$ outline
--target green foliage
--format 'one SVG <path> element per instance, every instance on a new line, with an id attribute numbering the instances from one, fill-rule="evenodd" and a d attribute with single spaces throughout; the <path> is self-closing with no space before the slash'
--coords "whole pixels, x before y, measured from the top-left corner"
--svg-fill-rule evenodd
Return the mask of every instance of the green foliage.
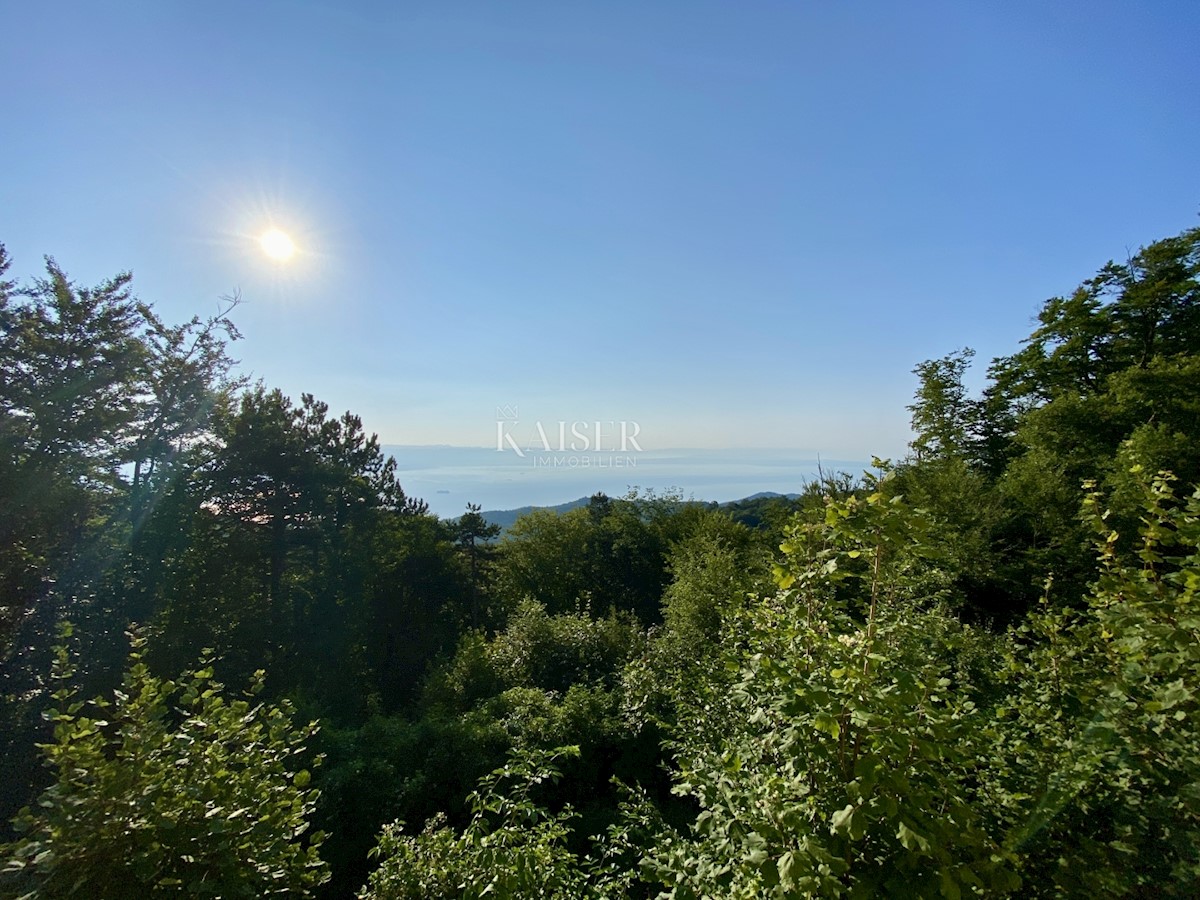
<path id="1" fill-rule="evenodd" d="M 142 401 L 131 455 L 133 464 L 130 480 L 131 500 L 130 519 L 139 526 L 156 501 L 185 467 L 179 464 L 202 439 L 211 439 L 210 425 L 213 411 L 245 383 L 229 376 L 235 363 L 226 353 L 226 343 L 241 338 L 229 315 L 240 301 L 234 296 L 213 316 L 206 320 L 196 317 L 181 326 L 168 326 L 147 308 L 147 331 L 143 340 L 148 357 Z"/>
<path id="2" fill-rule="evenodd" d="M 3 363 L 5 438 L 18 444 L 23 455 L 62 464 L 74 475 L 103 482 L 111 477 L 131 436 L 138 413 L 138 388 L 147 363 L 147 349 L 141 339 L 149 311 L 132 296 L 129 273 L 123 273 L 91 289 L 76 286 L 53 260 L 46 260 L 47 276 L 23 291 L 26 303 L 6 304 L 6 327 L 3 337 Z"/>
<path id="3" fill-rule="evenodd" d="M 1114 514 L 1094 487 L 1084 504 L 1084 518 L 1096 537 L 1100 574 L 1081 609 L 1046 606 L 1000 642 L 963 625 L 937 601 L 946 556 L 929 521 L 891 492 L 894 481 L 886 475 L 866 497 L 829 501 L 824 522 L 796 522 L 777 573 L 783 591 L 745 610 L 725 631 L 732 689 L 685 694 L 674 741 L 679 771 L 677 790 L 702 808 L 689 830 L 658 827 L 642 866 L 673 897 L 993 895 L 1016 891 L 1031 896 L 1194 896 L 1200 884 L 1200 595 L 1200 491 L 1181 501 L 1164 475 L 1150 482 L 1134 469 L 1143 514 L 1136 542 L 1113 530 Z"/>
<path id="4" fill-rule="evenodd" d="M 329 896 L 348 896 L 362 886 L 374 866 L 367 857 L 384 825 L 395 820 L 422 822 L 441 812 L 457 823 L 465 813 L 465 799 L 479 778 L 501 764 L 513 741 L 500 722 L 483 715 L 427 716 L 413 721 L 397 716 L 375 715 L 356 728 L 322 728 L 318 744 L 327 758 L 317 775 L 321 796 L 314 824 L 331 834 L 322 848 L 322 856 L 329 861 L 334 876 L 323 892 Z"/>
<path id="5" fill-rule="evenodd" d="M 646 637 L 632 615 L 613 612 L 602 618 L 593 618 L 584 611 L 553 615 L 536 602 L 526 601 L 517 608 L 506 628 L 489 641 L 475 631 L 464 636 L 454 657 L 434 673 L 427 686 L 426 705 L 461 712 L 505 690 L 531 688 L 562 697 L 573 685 L 590 685 L 610 689 L 619 684 L 623 665 L 643 649 Z"/>
<path id="6" fill-rule="evenodd" d="M 995 727 L 986 735 L 988 794 L 999 801 L 992 811 L 1008 832 L 1032 895 L 1195 896 L 1200 887 L 1200 546 L 1200 491 L 1181 502 L 1164 475 L 1148 481 L 1139 469 L 1132 473 L 1141 490 L 1142 516 L 1137 542 L 1127 541 L 1113 527 L 1112 515 L 1095 489 L 1085 500 L 1085 517 L 1093 532 L 1101 571 L 1082 609 L 1071 611 L 1046 606 L 1018 632 L 1006 673 L 1012 690 L 996 710 Z"/>
<path id="7" fill-rule="evenodd" d="M 149 310 L 133 298 L 127 272 L 90 289 L 74 285 L 53 260 L 47 260 L 47 277 L 22 290 L 4 281 L 0 338 L 0 651 L 4 650 L 22 613 L 46 593 L 46 582 L 62 576 L 83 544 L 95 540 L 105 517 L 119 511 L 119 467 L 126 461 L 139 414 L 139 399 L 149 356 L 141 337 Z M 0 253 L 0 277 L 9 262 Z"/>
<path id="8" fill-rule="evenodd" d="M 204 646 L 215 647 L 236 676 L 243 677 L 268 660 L 272 689 L 308 697 L 339 714 L 363 715 L 370 693 L 392 708 L 413 694 L 424 668 L 437 653 L 453 645 L 455 621 L 451 613 L 470 586 L 454 554 L 450 531 L 405 494 L 396 479 L 396 461 L 383 455 L 375 436 L 366 434 L 357 416 L 331 417 L 326 405 L 305 394 L 299 405 L 259 385 L 216 415 L 215 428 L 220 445 L 179 489 L 179 503 L 150 518 L 148 528 L 180 534 L 173 551 L 143 567 L 158 575 L 149 611 L 157 612 L 152 650 L 156 663 L 174 669 Z M 346 706 L 346 694 L 357 691 L 357 702 Z"/>
<path id="9" fill-rule="evenodd" d="M 526 601 L 511 615 L 506 628 L 491 639 L 476 631 L 464 637 L 455 656 L 435 671 L 426 688 L 421 726 L 433 736 L 473 735 L 474 755 L 462 755 L 448 766 L 426 766 L 424 777 L 437 796 L 436 780 L 444 781 L 452 774 L 478 776 L 488 771 L 478 767 L 497 746 L 528 758 L 571 744 L 576 750 L 561 761 L 567 776 L 544 801 L 554 810 L 570 803 L 579 813 L 566 817 L 543 810 L 537 814 L 556 821 L 566 853 L 581 853 L 587 836 L 616 823 L 621 800 L 610 779 L 618 773 L 635 779 L 654 776 L 658 749 L 655 735 L 634 733 L 625 721 L 622 672 L 629 662 L 644 651 L 647 637 L 631 614 L 613 611 L 596 620 L 585 611 L 552 615 L 536 602 Z M 445 817 L 419 840 L 456 843 L 457 799 L 441 794 Z M 632 880 L 636 870 L 632 856 L 623 867 L 609 860 L 610 877 Z M 461 852 L 443 847 L 430 854 Z M 478 823 L 463 833 L 468 837 L 478 829 Z"/>
<path id="10" fill-rule="evenodd" d="M 997 373 L 1015 395 L 1049 401 L 1061 396 L 1082 395 L 1104 392 L 1107 378 L 1127 369 L 1147 367 L 1153 359 L 1195 354 L 1200 346 L 1200 317 L 1196 302 L 1200 292 L 1200 229 L 1192 229 L 1142 248 L 1124 264 L 1110 262 L 1093 278 L 1083 283 L 1070 297 L 1048 300 L 1038 317 L 1040 325 L 1027 341 L 1027 348 L 1010 358 L 997 361 Z"/>
<path id="11" fill-rule="evenodd" d="M 468 503 L 466 512 L 450 525 L 456 544 L 466 560 L 469 569 L 470 585 L 470 610 L 469 619 L 471 627 L 478 628 L 482 626 L 490 604 L 485 592 L 495 548 L 492 543 L 501 533 L 501 526 L 489 523 L 482 515 L 478 504 Z"/>
<path id="12" fill-rule="evenodd" d="M 729 696 L 689 710 L 676 742 L 680 793 L 694 797 L 703 807 L 688 836 L 667 837 L 649 859 L 650 868 L 672 897 L 859 896 L 950 896 L 1015 887 L 1011 863 L 974 806 L 972 763 L 962 739 L 979 715 L 957 657 L 965 630 L 928 599 L 940 582 L 933 551 L 921 541 L 928 525 L 890 492 L 886 476 L 863 499 L 829 500 L 823 522 L 797 522 L 784 549 L 788 561 L 777 570 L 782 592 L 747 609 L 727 628 L 728 662 L 738 673 Z"/>
<path id="13" fill-rule="evenodd" d="M 983 618 L 987 624 L 1006 624 L 1018 611 L 1007 608 L 1007 599 L 1021 591 L 1013 585 L 1012 562 L 1003 549 L 1002 530 L 1008 513 L 1001 494 L 984 473 L 961 456 L 925 460 L 915 465 L 902 466 L 897 472 L 897 487 L 912 506 L 926 512 L 931 530 L 928 539 L 939 547 L 939 564 L 952 580 L 948 600 L 964 619 Z"/>
<path id="14" fill-rule="evenodd" d="M 663 595 L 664 623 L 667 632 L 672 635 L 680 652 L 696 652 L 717 639 L 730 606 L 738 606 L 745 596 L 765 585 L 768 556 L 756 542 L 748 529 L 716 513 L 710 513 L 703 518 L 696 529 L 673 547 L 667 564 L 673 578 Z"/>
<path id="15" fill-rule="evenodd" d="M 568 744 L 580 747 L 584 758 L 569 789 L 585 803 L 607 803 L 605 782 L 616 760 L 628 752 L 636 741 L 623 717 L 623 669 L 646 647 L 646 636 L 630 614 L 613 613 L 595 620 L 584 612 L 551 615 L 537 603 L 525 602 L 510 619 L 507 628 L 489 641 L 477 632 L 464 637 L 455 656 L 433 674 L 425 688 L 426 723 L 453 722 L 508 748 L 521 747 L 545 750 Z"/>
<path id="16" fill-rule="evenodd" d="M 497 564 L 497 587 L 501 598 L 510 609 L 526 598 L 535 600 L 554 613 L 573 610 L 583 605 L 602 613 L 612 608 L 633 611 L 644 624 L 653 624 L 661 619 L 660 600 L 669 577 L 665 565 L 672 544 L 690 530 L 702 514 L 699 508 L 684 503 L 675 495 L 633 494 L 624 499 L 613 499 L 598 493 L 587 505 L 560 515 L 548 510 L 537 510 L 518 519 L 500 542 Z"/>
<path id="17" fill-rule="evenodd" d="M 1200 461 L 1193 450 L 1200 433 L 1200 228 L 1147 245 L 1123 263 L 1110 262 L 1071 294 L 1046 301 L 1038 316 L 1038 325 L 1018 353 L 992 361 L 988 386 L 977 400 L 966 396 L 962 383 L 970 351 L 923 363 L 915 370 L 922 379 L 913 405 L 914 457 L 909 490 L 929 472 L 935 480 L 948 462 L 957 460 L 984 478 L 986 489 L 979 494 L 988 519 L 984 532 L 991 550 L 963 572 L 972 616 L 1004 622 L 1032 607 L 1045 574 L 1054 574 L 1063 598 L 1081 597 L 1095 573 L 1086 532 L 1077 520 L 1079 483 L 1095 479 L 1109 494 L 1113 512 L 1128 533 L 1137 516 L 1137 490 L 1129 483 L 1127 471 L 1134 462 L 1173 472 L 1187 484 L 1200 480 Z"/>
<path id="18" fill-rule="evenodd" d="M 563 747 L 556 750 L 515 754 L 509 763 L 481 781 L 479 788 L 470 796 L 471 820 L 460 833 L 446 825 L 444 817 L 434 817 L 419 835 L 406 835 L 400 822 L 386 827 L 375 852 L 383 861 L 359 896 L 368 900 L 471 900 L 487 896 L 560 898 L 567 900 L 589 896 L 605 896 L 603 885 L 589 880 L 588 872 L 567 845 L 573 814 L 569 807 L 553 814 L 533 799 L 539 785 L 559 779 L 558 759 L 578 755 L 577 748 Z"/>
<path id="19" fill-rule="evenodd" d="M 1200 491 L 1181 502 L 1163 476 L 1150 483 L 1134 470 L 1143 508 L 1137 543 L 1112 530 L 1114 515 L 1096 490 L 1085 501 L 1085 520 L 1096 535 L 1101 574 L 1082 609 L 1046 608 L 1002 640 L 962 625 L 943 602 L 956 563 L 941 526 L 894 492 L 901 480 L 885 469 L 861 495 L 828 499 L 820 521 L 796 517 L 776 571 L 780 592 L 759 602 L 724 606 L 720 626 L 725 659 L 692 670 L 697 684 L 677 688 L 671 745 L 678 770 L 676 793 L 700 808 L 689 828 L 669 825 L 644 794 L 584 853 L 568 811 L 493 777 L 473 798 L 473 819 L 461 832 L 438 818 L 418 837 L 390 828 L 381 846 L 389 857 L 365 896 L 476 896 L 488 889 L 502 896 L 628 895 L 654 883 L 669 897 L 864 896 L 1055 896 L 1194 895 L 1200 882 L 1200 683 Z M 560 704 L 532 687 L 509 687 L 477 707 L 512 729 L 518 746 L 543 748 L 608 718 L 604 693 L 575 683 Z M 680 556 L 681 586 L 696 572 L 724 573 L 722 546 L 697 539 Z M 488 643 L 478 638 L 464 645 L 459 673 L 489 671 L 494 684 L 506 683 L 490 666 Z"/>
<path id="20" fill-rule="evenodd" d="M 928 457 L 957 457 L 966 452 L 975 422 L 975 404 L 969 400 L 962 379 L 974 354 L 973 350 L 966 348 L 941 359 L 922 362 L 913 371 L 920 379 L 920 385 L 913 404 L 909 406 L 912 428 L 917 436 L 911 445 L 919 460 Z"/>
<path id="21" fill-rule="evenodd" d="M 112 701 L 97 699 L 85 704 L 66 683 L 73 673 L 66 649 L 59 647 L 55 674 L 62 686 L 52 694 L 56 705 L 45 714 L 54 727 L 53 741 L 41 746 L 47 764 L 55 770 L 56 782 L 41 796 L 36 809 L 24 809 L 15 824 L 22 837 L 4 849 L 3 882 L 7 890 L 33 897 L 81 896 L 112 897 L 174 892 L 227 897 L 254 897 L 270 894 L 307 895 L 329 876 L 318 854 L 323 834 L 305 835 L 318 793 L 309 786 L 306 746 L 317 725 L 294 726 L 289 705 L 269 706 L 253 699 L 262 689 L 262 674 L 255 675 L 245 699 L 227 700 L 208 660 L 173 682 L 152 675 L 141 657 L 143 642 L 136 638 L 125 680 Z"/>
<path id="22" fill-rule="evenodd" d="M 725 673 L 721 657 L 721 635 L 729 623 L 754 596 L 771 586 L 770 556 L 757 534 L 718 511 L 706 511 L 692 532 L 674 544 L 667 564 L 673 577 L 663 596 L 664 623 L 652 635 L 645 655 L 630 662 L 623 675 L 625 714 L 636 729 L 648 725 L 671 727 L 682 698 L 726 689 L 715 673 Z"/>
<path id="23" fill-rule="evenodd" d="M 34 743 L 58 619 L 66 613 L 76 622 L 82 647 L 81 676 L 101 690 L 118 682 L 125 649 L 120 638 L 130 621 L 147 621 L 157 562 L 171 551 L 159 528 L 148 541 L 148 511 L 174 508 L 165 498 L 193 466 L 211 435 L 212 409 L 234 386 L 226 345 L 238 337 L 225 305 L 211 318 L 170 327 L 134 296 L 128 272 L 91 287 L 78 286 L 53 260 L 46 260 L 46 277 L 22 285 L 3 279 L 9 260 L 0 247 L 0 680 L 4 694 L 0 703 L 0 818 L 7 820 L 39 788 Z"/>
<path id="24" fill-rule="evenodd" d="M 136 525 L 172 479 L 177 463 L 207 433 L 214 404 L 236 384 L 227 378 L 232 364 L 225 345 L 239 336 L 228 316 L 236 300 L 206 321 L 195 318 L 181 326 L 168 326 L 132 294 L 130 274 L 123 273 L 90 289 L 75 284 L 53 260 L 46 260 L 47 277 L 22 288 L 0 281 L 0 551 L 0 650 L 19 613 L 46 592 L 46 584 L 58 581 L 60 591 L 84 593 L 94 590 L 98 573 L 85 566 L 73 566 L 81 548 L 104 539 L 114 544 L 123 519 Z M 0 278 L 9 265 L 0 247 Z M 115 551 L 106 546 L 99 555 L 111 558 Z"/>
<path id="25" fill-rule="evenodd" d="M 537 603 L 527 602 L 520 606 L 504 630 L 492 644 L 491 655 L 496 671 L 503 683 L 514 686 L 532 686 L 551 691 L 563 692 L 576 682 L 611 686 L 617 681 L 622 665 L 642 648 L 643 634 L 636 620 L 628 614 L 611 612 L 603 618 L 594 619 L 584 611 L 551 616 Z"/>
<path id="26" fill-rule="evenodd" d="M 1200 481 L 1200 228 L 1150 245 L 1045 305 L 1023 350 L 994 362 L 978 398 L 964 388 L 969 349 L 918 365 L 911 459 L 864 481 L 824 476 L 793 499 L 760 498 L 723 510 L 668 495 L 595 496 L 581 509 L 524 515 L 500 541 L 472 504 L 458 521 L 442 523 L 400 489 L 395 467 L 357 417 L 257 386 L 236 396 L 224 345 L 237 336 L 227 313 L 169 328 L 130 294 L 128 275 L 84 290 L 50 261 L 47 278 L 23 290 L 0 274 L 0 753 L 7 749 L 0 800 L 36 794 L 27 759 L 60 606 L 70 604 L 88 649 L 73 677 L 116 679 L 118 636 L 130 620 L 151 624 L 113 701 L 80 702 L 84 689 L 58 688 L 42 745 L 54 783 L 18 820 L 23 836 L 4 848 L 3 892 L 103 896 L 194 891 L 230 896 L 312 891 L 328 874 L 306 829 L 316 798 L 302 767 L 314 729 L 293 727 L 286 695 L 327 720 L 320 818 L 337 871 L 325 889 L 340 896 L 363 883 L 375 830 L 396 819 L 429 823 L 420 835 L 389 825 L 378 845 L 383 861 L 363 896 L 874 896 L 1193 896 L 1200 892 L 1200 634 L 1200 495 L 1176 496 L 1165 468 L 1187 485 Z M 150 674 L 185 667 L 207 645 L 220 654 L 174 682 Z M 216 669 L 225 680 L 250 678 L 253 698 L 226 699 Z M 1080 517 L 1080 482 L 1092 485 Z"/>

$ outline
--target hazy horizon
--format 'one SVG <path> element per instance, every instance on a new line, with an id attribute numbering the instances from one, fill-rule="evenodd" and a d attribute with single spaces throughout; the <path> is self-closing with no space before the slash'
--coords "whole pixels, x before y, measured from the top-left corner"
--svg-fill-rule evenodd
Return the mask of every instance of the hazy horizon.
<path id="1" fill-rule="evenodd" d="M 508 510 L 528 506 L 552 506 L 601 492 L 618 497 L 632 489 L 680 492 L 685 499 L 726 502 L 764 491 L 795 493 L 820 473 L 847 471 L 856 476 L 869 467 L 870 461 L 819 456 L 806 451 L 772 448 L 715 450 L 706 448 L 649 450 L 638 453 L 545 453 L 534 451 L 524 457 L 490 448 L 383 444 L 383 453 L 396 457 L 399 481 L 408 495 L 425 499 L 433 513 L 446 518 L 461 515 L 468 503 L 476 503 L 486 510 Z"/>

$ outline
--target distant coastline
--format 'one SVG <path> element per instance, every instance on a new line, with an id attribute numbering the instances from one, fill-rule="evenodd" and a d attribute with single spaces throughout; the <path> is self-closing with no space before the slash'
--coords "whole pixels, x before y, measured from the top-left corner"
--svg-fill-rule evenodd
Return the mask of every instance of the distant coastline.
<path id="1" fill-rule="evenodd" d="M 612 465 L 607 454 L 551 454 L 531 452 L 524 456 L 483 447 L 386 444 L 382 451 L 396 458 L 400 482 L 407 494 L 424 499 L 436 515 L 456 518 L 470 502 L 487 510 L 513 510 L 525 507 L 553 507 L 601 492 L 619 498 L 632 489 L 679 492 L 686 499 L 724 503 L 764 492 L 786 494 L 798 491 L 821 473 L 844 471 L 857 475 L 871 466 L 869 459 L 833 458 L 809 449 L 682 449 L 650 450 L 634 455 L 622 454 L 622 466 Z"/>

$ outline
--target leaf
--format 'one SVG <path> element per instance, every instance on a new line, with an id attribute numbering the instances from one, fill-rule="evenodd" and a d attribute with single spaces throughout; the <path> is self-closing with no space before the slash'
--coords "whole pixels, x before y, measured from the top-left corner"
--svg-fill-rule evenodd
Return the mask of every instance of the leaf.
<path id="1" fill-rule="evenodd" d="M 930 849 L 930 844 L 929 840 L 911 828 L 903 821 L 901 821 L 898 830 L 898 837 L 904 847 L 912 851 L 918 851 L 926 852 Z"/>
<path id="2" fill-rule="evenodd" d="M 961 896 L 961 890 L 948 871 L 942 869 L 941 874 L 941 886 L 940 884 L 941 895 L 948 900 L 958 900 Z"/>
<path id="3" fill-rule="evenodd" d="M 834 813 L 831 820 L 831 832 L 835 834 L 852 832 L 853 824 L 853 818 L 857 808 L 854 804 L 849 804 L 841 810 Z"/>
<path id="4" fill-rule="evenodd" d="M 1168 686 L 1167 691 L 1163 694 L 1162 705 L 1162 709 L 1169 709 L 1191 698 L 1192 694 L 1186 688 L 1182 679 L 1179 679 Z"/>
<path id="5" fill-rule="evenodd" d="M 817 730 L 827 733 L 835 739 L 839 737 L 840 733 L 840 725 L 837 719 L 828 713 L 819 713 L 813 718 L 812 725 Z"/>
<path id="6" fill-rule="evenodd" d="M 785 888 L 790 888 L 794 885 L 797 871 L 799 867 L 795 854 L 791 851 L 787 851 L 780 856 L 777 862 L 777 868 L 779 875 L 780 881 Z"/>

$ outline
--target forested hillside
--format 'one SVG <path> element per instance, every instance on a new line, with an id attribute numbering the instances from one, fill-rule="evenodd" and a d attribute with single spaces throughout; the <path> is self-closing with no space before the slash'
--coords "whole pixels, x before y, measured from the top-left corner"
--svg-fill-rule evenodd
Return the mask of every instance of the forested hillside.
<path id="1" fill-rule="evenodd" d="M 0 793 L 0 896 L 243 896 L 408 897 L 1197 896 L 1200 875 L 1200 228 L 1152 243 L 1042 306 L 1035 330 L 1011 355 L 993 360 L 980 395 L 963 386 L 972 350 L 918 364 L 909 457 L 797 486 L 798 495 L 716 507 L 649 492 L 523 515 L 502 534 L 470 506 L 458 520 L 437 519 L 397 481 L 397 467 L 355 416 L 236 377 L 236 299 L 211 316 L 173 326 L 134 296 L 128 274 L 85 288 L 51 260 L 42 279 L 16 284 L 0 247 Z"/>

